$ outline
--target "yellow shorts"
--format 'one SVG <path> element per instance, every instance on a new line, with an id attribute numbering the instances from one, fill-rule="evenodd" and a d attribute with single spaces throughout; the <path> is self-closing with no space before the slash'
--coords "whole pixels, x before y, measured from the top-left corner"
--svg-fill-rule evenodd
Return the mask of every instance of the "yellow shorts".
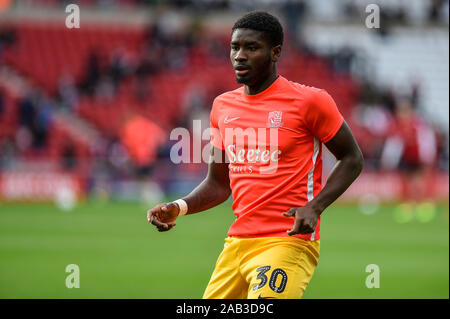
<path id="1" fill-rule="evenodd" d="M 314 241 L 307 241 L 293 237 L 275 237 L 245 238 L 227 237 L 225 241 L 224 248 L 218 259 L 213 273 L 203 296 L 204 299 L 294 299 L 301 298 L 313 274 L 318 262 L 320 247 L 320 240 Z"/>

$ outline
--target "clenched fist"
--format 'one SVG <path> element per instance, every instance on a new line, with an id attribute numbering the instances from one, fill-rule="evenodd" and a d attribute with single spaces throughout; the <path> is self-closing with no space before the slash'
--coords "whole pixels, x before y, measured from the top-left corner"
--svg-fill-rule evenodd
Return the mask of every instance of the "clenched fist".
<path id="1" fill-rule="evenodd" d="M 174 227 L 176 225 L 174 222 L 178 216 L 180 210 L 178 205 L 172 202 L 168 203 L 160 204 L 151 209 L 147 211 L 147 217 L 148 221 L 157 227 L 158 231 L 162 232 L 167 231 Z"/>

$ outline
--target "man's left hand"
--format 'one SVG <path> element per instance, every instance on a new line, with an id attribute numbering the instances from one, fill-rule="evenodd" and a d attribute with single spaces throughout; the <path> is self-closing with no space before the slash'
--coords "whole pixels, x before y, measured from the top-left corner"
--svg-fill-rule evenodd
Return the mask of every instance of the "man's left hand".
<path id="1" fill-rule="evenodd" d="M 282 214 L 286 217 L 295 217 L 295 221 L 291 230 L 287 232 L 289 236 L 300 234 L 309 234 L 315 231 L 316 226 L 318 218 L 321 213 L 311 207 L 307 206 L 302 207 L 296 207 L 292 208 L 288 211 Z"/>

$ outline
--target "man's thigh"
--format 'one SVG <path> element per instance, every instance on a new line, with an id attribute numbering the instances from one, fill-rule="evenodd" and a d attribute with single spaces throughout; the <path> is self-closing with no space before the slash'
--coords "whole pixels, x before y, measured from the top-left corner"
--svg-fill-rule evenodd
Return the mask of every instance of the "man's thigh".
<path id="1" fill-rule="evenodd" d="M 243 299 L 247 297 L 248 284 L 241 275 L 239 270 L 238 245 L 237 239 L 227 238 L 224 248 L 217 261 L 214 271 L 203 295 L 203 299 Z"/>
<path id="2" fill-rule="evenodd" d="M 289 237 L 290 238 L 258 238 L 258 242 L 248 249 L 249 253 L 243 258 L 243 262 L 241 267 L 241 271 L 249 285 L 247 295 L 247 299 L 269 299 L 273 298 L 282 299 L 296 299 L 301 298 L 307 286 L 311 279 L 318 261 L 320 246 L 320 241 L 315 241 L 311 242 Z"/>

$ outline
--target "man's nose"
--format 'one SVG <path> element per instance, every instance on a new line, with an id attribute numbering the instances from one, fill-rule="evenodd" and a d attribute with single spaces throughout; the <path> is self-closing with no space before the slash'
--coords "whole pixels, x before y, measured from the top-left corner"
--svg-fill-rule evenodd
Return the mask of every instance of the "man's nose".
<path id="1" fill-rule="evenodd" d="M 247 60 L 247 57 L 241 48 L 240 50 L 238 50 L 234 58 L 236 62 L 237 61 L 243 61 Z"/>

